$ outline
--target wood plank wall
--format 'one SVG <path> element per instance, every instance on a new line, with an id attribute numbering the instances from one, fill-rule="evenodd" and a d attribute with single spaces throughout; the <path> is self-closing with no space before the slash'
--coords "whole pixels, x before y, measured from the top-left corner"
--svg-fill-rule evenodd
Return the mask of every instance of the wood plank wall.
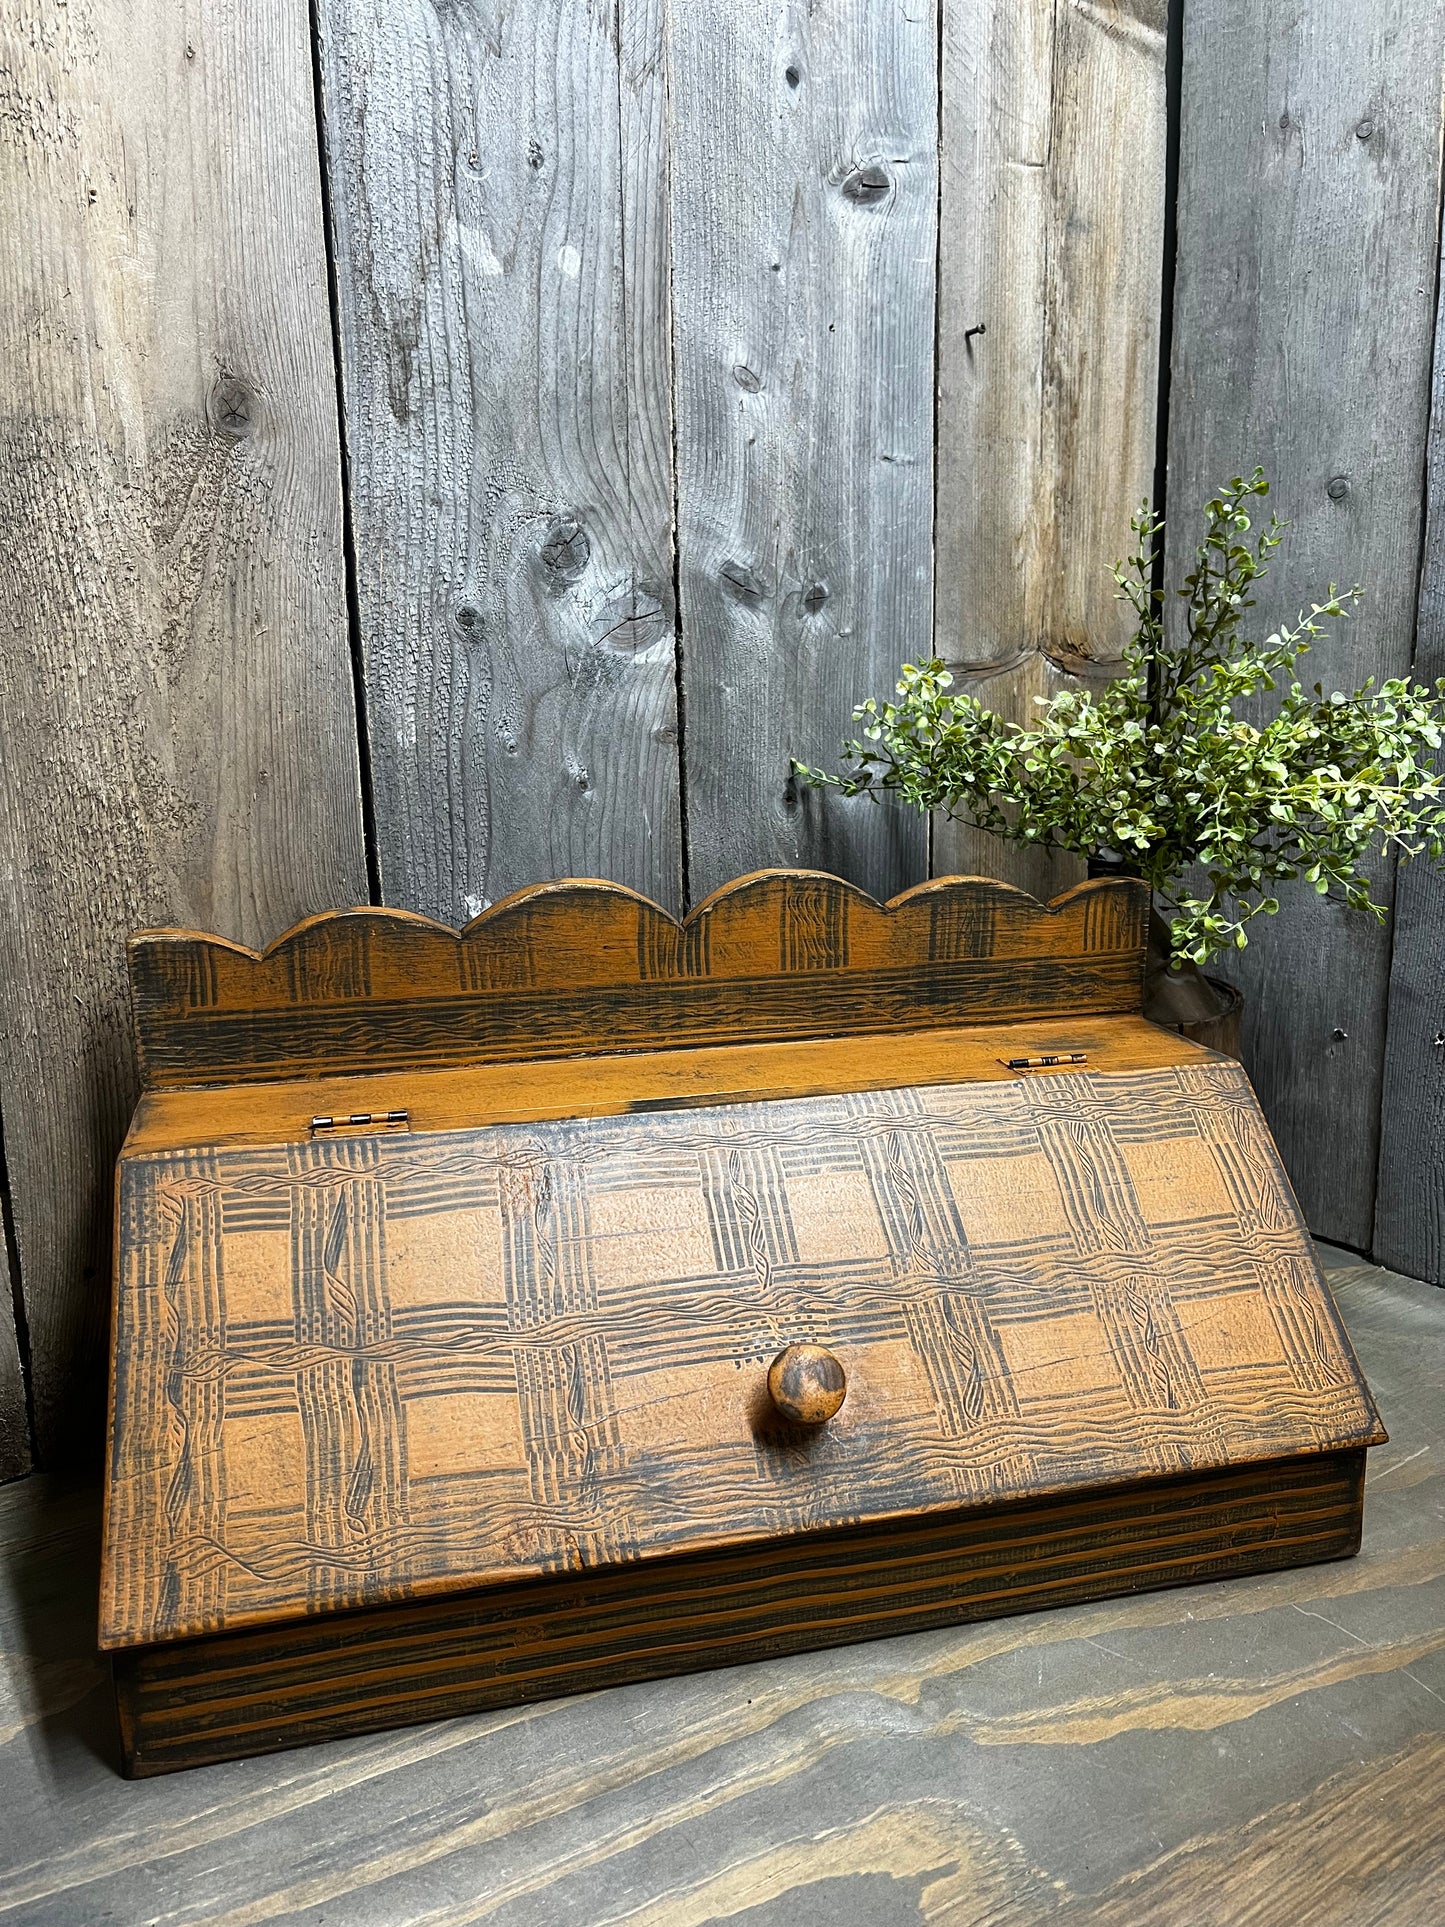
<path id="1" fill-rule="evenodd" d="M 439 7 L 422 0 L 318 0 L 360 630 L 383 900 L 457 923 L 531 880 L 565 874 L 610 876 L 678 911 L 682 894 L 675 672 L 670 393 L 661 130 L 660 0 L 612 5 L 536 0 L 513 6 Z"/>
<path id="2" fill-rule="evenodd" d="M 884 897 L 927 875 L 927 825 L 915 816 L 796 787 L 789 757 L 832 763 L 861 696 L 893 685 L 902 662 L 931 653 L 934 292 L 938 240 L 937 22 L 931 4 L 778 6 L 759 0 L 692 0 L 668 10 L 674 308 L 677 343 L 678 514 L 690 882 L 694 898 L 751 869 L 783 862 L 837 871 Z"/>
<path id="3" fill-rule="evenodd" d="M 185 921 L 261 941 L 306 911 L 367 894 L 345 603 L 335 393 L 305 0 L 94 1 L 62 8 L 21 0 L 0 21 L 5 106 L 0 134 L 0 435 L 0 1107 L 29 1342 L 38 1455 L 48 1462 L 94 1447 L 104 1415 L 103 1335 L 108 1325 L 111 1168 L 136 1090 L 124 988 L 123 939 L 138 924 Z"/>
<path id="4" fill-rule="evenodd" d="M 1292 525 L 1258 601 L 1258 632 L 1290 619 L 1333 579 L 1367 587 L 1361 610 L 1308 658 L 1309 679 L 1344 688 L 1409 670 L 1421 539 L 1421 498 L 1435 307 L 1445 15 L 1415 1 L 1192 0 L 1186 5 L 1169 464 L 1169 572 L 1180 576 L 1195 538 L 1196 508 L 1221 481 L 1261 463 L 1274 482 L 1274 509 Z M 1282 914 L 1252 926 L 1249 948 L 1225 967 L 1246 990 L 1245 1058 L 1310 1222 L 1317 1233 L 1363 1250 L 1372 1242 L 1391 931 L 1320 901 L 1307 885 L 1281 892 Z M 1392 901 L 1393 864 L 1376 867 L 1377 898 Z M 1411 970 L 1426 982 L 1439 971 L 1419 951 Z"/>
<path id="5" fill-rule="evenodd" d="M 1015 721 L 1029 721 L 1037 703 L 1074 679 L 1098 682 L 1116 670 L 1129 627 L 1110 575 L 1114 559 L 1129 553 L 1129 519 L 1153 488 L 1166 184 L 1165 0 L 1110 0 L 1110 4 L 1017 5 L 1017 0 L 946 0 L 944 17 L 938 436 L 936 653 L 952 667 L 957 685 Z M 1047 897 L 1083 877 L 1081 862 L 1011 845 L 942 818 L 934 826 L 934 873 L 988 873 Z"/>
<path id="6" fill-rule="evenodd" d="M 13 0 L 1 29 L 0 202 L 10 214 L 0 255 L 0 1104 L 21 1323 L 0 1292 L 0 1474 L 24 1469 L 23 1345 L 42 1460 L 85 1448 L 99 1420 L 110 1162 L 133 1095 L 119 944 L 135 924 L 178 920 L 261 942 L 310 909 L 374 895 L 457 923 L 524 882 L 574 872 L 614 877 L 676 910 L 748 867 L 799 862 L 837 870 L 879 894 L 962 867 L 1054 890 L 1072 874 L 944 825 L 796 790 L 787 759 L 832 760 L 854 704 L 935 648 L 975 690 L 1017 716 L 1068 676 L 1107 677 L 1125 634 L 1107 574 L 1156 469 L 1167 178 L 1165 0 L 788 0 L 528 0 L 457 8 L 418 0 L 117 0 Z M 1442 24 L 1427 1 L 1186 0 L 1169 483 L 1177 565 L 1194 503 L 1234 468 L 1264 461 L 1296 526 L 1280 607 L 1331 575 L 1366 579 L 1372 600 L 1319 664 L 1344 678 L 1409 662 L 1438 241 Z M 1440 1274 L 1445 1111 L 1436 964 L 1445 895 L 1422 871 L 1402 889 L 1388 1051 L 1383 1020 L 1391 938 L 1303 904 L 1247 952 L 1251 1064 L 1316 1228 L 1367 1246 L 1381 1149 L 1379 1249 Z M 1419 664 L 1442 669 L 1443 545 L 1431 534 Z"/>

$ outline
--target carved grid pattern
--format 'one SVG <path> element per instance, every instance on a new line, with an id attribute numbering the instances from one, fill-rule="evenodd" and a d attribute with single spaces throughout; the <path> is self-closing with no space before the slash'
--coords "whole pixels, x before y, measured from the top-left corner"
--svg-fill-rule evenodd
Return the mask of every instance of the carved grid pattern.
<path id="1" fill-rule="evenodd" d="M 105 1614 L 109 1634 L 131 1641 L 406 1596 L 431 1586 L 569 1569 L 791 1530 L 1329 1448 L 1370 1436 L 1376 1424 L 1258 1110 L 1237 1066 L 1217 1063 L 1122 1076 L 1066 1075 L 412 1136 L 150 1155 L 124 1164 L 116 1422 Z M 809 1443 L 777 1434 L 759 1404 L 768 1359 L 801 1337 L 829 1344 L 847 1368 L 851 1390 L 840 1417 Z"/>

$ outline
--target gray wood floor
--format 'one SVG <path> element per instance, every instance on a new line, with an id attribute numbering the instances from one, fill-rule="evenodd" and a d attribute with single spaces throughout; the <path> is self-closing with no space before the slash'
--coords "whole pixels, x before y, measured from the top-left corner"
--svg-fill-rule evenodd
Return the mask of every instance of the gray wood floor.
<path id="1" fill-rule="evenodd" d="M 118 1778 L 107 1684 L 92 1649 L 99 1508 L 93 1491 L 35 1478 L 0 1492 L 0 1922 L 239 1927 L 274 1921 L 383 1927 L 695 1927 L 718 1920 L 753 1927 L 1081 1927 L 1440 1927 L 1445 1899 L 1445 1293 L 1327 1253 L 1333 1284 L 1393 1439 L 1371 1456 L 1364 1552 L 1353 1562 L 1023 1618 L 653 1685 L 133 1784 Z"/>

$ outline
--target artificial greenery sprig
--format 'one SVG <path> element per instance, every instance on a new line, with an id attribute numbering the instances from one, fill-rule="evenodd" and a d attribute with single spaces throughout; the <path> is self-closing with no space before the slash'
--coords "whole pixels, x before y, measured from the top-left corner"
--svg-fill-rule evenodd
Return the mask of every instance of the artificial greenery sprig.
<path id="1" fill-rule="evenodd" d="M 1236 477 L 1205 506 L 1205 539 L 1177 594 L 1185 606 L 1175 642 L 1166 635 L 1164 591 L 1154 586 L 1154 560 L 1163 525 L 1145 506 L 1131 524 L 1137 551 L 1113 573 L 1137 620 L 1120 676 L 1099 692 L 1070 687 L 1040 701 L 1041 715 L 1032 727 L 1010 723 L 954 687 L 943 661 L 904 666 L 894 702 L 865 701 L 854 713 L 863 737 L 846 744 L 841 777 L 795 763 L 794 772 L 813 785 L 836 784 L 846 795 L 895 795 L 924 812 L 936 810 L 1007 839 L 1088 857 L 1113 855 L 1148 882 L 1171 916 L 1173 960 L 1201 964 L 1228 944 L 1244 948 L 1249 921 L 1278 910 L 1277 883 L 1304 877 L 1319 893 L 1384 919 L 1362 866 L 1375 847 L 1439 859 L 1445 849 L 1445 789 L 1431 764 L 1445 730 L 1445 678 L 1431 689 L 1402 678 L 1367 683 L 1349 695 L 1304 690 L 1294 676 L 1298 660 L 1324 632 L 1320 619 L 1345 617 L 1361 592 L 1331 590 L 1293 625 L 1252 644 L 1242 634 L 1252 589 L 1282 539 L 1277 517 L 1251 538 L 1250 505 L 1269 491 L 1258 469 L 1249 479 Z M 1287 684 L 1275 716 L 1260 728 L 1235 712 L 1235 704 Z M 1206 886 L 1193 895 L 1184 885 L 1202 872 Z"/>

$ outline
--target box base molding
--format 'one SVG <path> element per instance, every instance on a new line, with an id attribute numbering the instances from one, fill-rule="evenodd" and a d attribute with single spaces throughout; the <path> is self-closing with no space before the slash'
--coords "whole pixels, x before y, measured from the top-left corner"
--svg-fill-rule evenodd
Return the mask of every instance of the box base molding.
<path id="1" fill-rule="evenodd" d="M 747 1548 L 671 1558 L 140 1648 L 114 1656 L 125 1771 L 140 1776 L 643 1680 L 1132 1593 L 1348 1557 L 1360 1544 L 1365 1452 L 1354 1449 L 1067 1495 L 768 1540 Z"/>

